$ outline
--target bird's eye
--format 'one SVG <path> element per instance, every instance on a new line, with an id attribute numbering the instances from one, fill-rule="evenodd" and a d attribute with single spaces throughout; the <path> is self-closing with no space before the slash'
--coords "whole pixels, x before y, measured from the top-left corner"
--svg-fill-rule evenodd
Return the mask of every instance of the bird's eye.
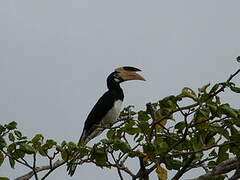
<path id="1" fill-rule="evenodd" d="M 114 79 L 116 82 L 120 82 L 121 80 L 121 78 L 117 72 L 115 75 L 114 73 Z"/>
<path id="2" fill-rule="evenodd" d="M 114 74 L 115 79 L 116 78 L 119 78 L 120 77 L 118 73 Z"/>

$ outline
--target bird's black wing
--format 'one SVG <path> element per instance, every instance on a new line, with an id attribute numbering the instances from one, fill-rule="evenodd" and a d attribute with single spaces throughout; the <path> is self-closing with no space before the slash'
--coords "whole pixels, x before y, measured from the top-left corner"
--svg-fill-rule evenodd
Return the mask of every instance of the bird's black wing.
<path id="1" fill-rule="evenodd" d="M 102 119 L 113 106 L 115 100 L 114 95 L 111 91 L 107 91 L 107 92 L 103 94 L 103 95 L 97 102 L 89 114 L 85 122 L 85 123 L 84 127 L 83 132 L 79 141 L 84 141 L 84 139 L 96 129 L 95 127 L 100 124 L 100 123 Z"/>
<path id="2" fill-rule="evenodd" d="M 79 143 L 82 141 L 86 143 L 88 142 L 85 142 L 89 135 L 96 129 L 96 125 L 99 125 L 102 119 L 113 106 L 115 100 L 113 92 L 107 91 L 97 102 L 89 114 L 85 122 L 84 127 Z M 80 161 L 79 160 L 81 156 L 78 151 L 73 156 L 73 157 L 69 164 L 67 168 L 68 174 L 72 176 L 74 173 L 76 169 L 77 165 Z"/>

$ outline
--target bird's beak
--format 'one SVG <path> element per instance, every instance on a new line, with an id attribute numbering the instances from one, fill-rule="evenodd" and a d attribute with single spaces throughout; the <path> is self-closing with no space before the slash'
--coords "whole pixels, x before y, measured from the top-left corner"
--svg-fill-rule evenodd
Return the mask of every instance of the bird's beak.
<path id="1" fill-rule="evenodd" d="M 114 71 L 117 71 L 122 79 L 125 81 L 132 80 L 141 80 L 145 81 L 145 80 L 141 75 L 136 72 L 138 71 L 142 71 L 136 68 L 130 67 L 120 67 L 122 68 L 118 68 Z"/>

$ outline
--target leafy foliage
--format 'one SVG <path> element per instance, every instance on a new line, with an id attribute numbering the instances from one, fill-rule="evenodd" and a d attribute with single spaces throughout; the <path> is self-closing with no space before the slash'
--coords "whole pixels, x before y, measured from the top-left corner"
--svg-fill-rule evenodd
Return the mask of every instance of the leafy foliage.
<path id="1" fill-rule="evenodd" d="M 233 107 L 228 103 L 222 103 L 220 95 L 225 89 L 229 89 L 233 93 L 240 93 L 240 87 L 231 81 L 240 71 L 240 69 L 225 82 L 214 84 L 207 84 L 199 88 L 197 92 L 188 87 L 183 88 L 179 94 L 166 97 L 157 102 L 147 104 L 147 109 L 135 112 L 132 106 L 127 107 L 122 111 L 118 121 L 112 128 L 108 129 L 106 138 L 90 147 L 81 143 L 78 147 L 74 142 L 63 142 L 59 144 L 52 139 L 45 140 L 44 135 L 38 134 L 31 138 L 27 138 L 21 131 L 17 129 L 17 122 L 12 122 L 4 125 L 0 125 L 0 167 L 6 159 L 9 159 L 10 167 L 14 168 L 17 162 L 31 169 L 36 180 L 38 177 L 38 172 L 48 170 L 42 179 L 44 179 L 54 170 L 60 166 L 69 163 L 75 156 L 76 152 L 81 153 L 79 164 L 92 163 L 102 168 L 117 168 L 121 180 L 123 171 L 134 179 L 140 178 L 145 179 L 152 173 L 156 172 L 156 176 L 161 180 L 168 179 L 168 170 L 176 170 L 173 180 L 181 178 L 183 174 L 197 167 L 207 169 L 207 172 L 214 172 L 233 157 L 240 158 L 240 110 Z M 38 168 L 36 156 L 48 159 L 50 163 L 49 168 L 45 169 Z M 133 172 L 126 164 L 129 159 L 139 161 L 139 172 Z M 228 171 L 224 170 L 210 177 L 224 179 Z M 26 157 L 32 157 L 33 163 L 26 161 Z M 55 159 L 63 159 L 58 161 Z"/>

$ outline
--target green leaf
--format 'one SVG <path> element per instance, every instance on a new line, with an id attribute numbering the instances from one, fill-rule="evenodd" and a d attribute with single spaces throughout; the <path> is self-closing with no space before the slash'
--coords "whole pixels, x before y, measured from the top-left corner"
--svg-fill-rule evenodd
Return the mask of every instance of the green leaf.
<path id="1" fill-rule="evenodd" d="M 238 93 L 240 93 L 240 88 L 239 87 L 235 87 L 231 86 L 230 88 L 233 92 Z"/>
<path id="2" fill-rule="evenodd" d="M 163 141 L 157 144 L 157 150 L 158 154 L 159 154 L 167 152 L 168 148 L 168 144 L 164 141 Z"/>
<path id="3" fill-rule="evenodd" d="M 0 168 L 3 163 L 5 158 L 4 154 L 0 151 Z"/>
<path id="4" fill-rule="evenodd" d="M 28 154 L 32 154 L 36 153 L 36 150 L 31 146 L 27 144 L 20 144 L 20 148 L 19 149 L 24 152 Z"/>
<path id="5" fill-rule="evenodd" d="M 139 133 L 140 133 L 140 129 L 138 128 L 132 127 L 137 123 L 133 120 L 130 120 L 129 122 L 124 125 L 125 126 L 121 128 L 121 130 L 131 135 L 133 135 Z"/>
<path id="6" fill-rule="evenodd" d="M 14 157 L 16 159 L 23 158 L 25 156 L 25 152 L 24 152 L 19 149 L 17 149 L 11 154 L 13 158 Z"/>
<path id="7" fill-rule="evenodd" d="M 217 132 L 225 137 L 225 138 L 229 140 L 230 138 L 229 133 L 227 129 L 222 129 L 224 128 L 220 127 L 218 129 L 217 127 Z"/>
<path id="8" fill-rule="evenodd" d="M 67 146 L 69 149 L 73 149 L 77 148 L 77 145 L 73 142 L 69 142 L 68 141 Z M 55 144 L 53 143 L 51 143 L 51 146 Z M 49 150 L 51 147 L 49 148 L 48 146 Z M 46 142 L 46 144 L 47 144 L 47 143 Z"/>
<path id="9" fill-rule="evenodd" d="M 151 131 L 149 130 L 151 130 L 147 121 L 141 121 L 138 126 L 139 126 L 140 129 L 142 133 L 147 134 Z"/>
<path id="10" fill-rule="evenodd" d="M 89 149 L 85 146 L 80 146 L 79 149 L 78 149 L 82 157 L 88 155 L 91 150 Z"/>
<path id="11" fill-rule="evenodd" d="M 198 109 L 195 115 L 195 119 L 197 123 L 200 123 L 196 125 L 196 128 L 199 130 L 204 131 L 208 130 L 209 126 L 209 122 L 210 110 L 207 108 L 201 108 L 203 109 Z"/>
<path id="12" fill-rule="evenodd" d="M 139 128 L 133 128 L 126 130 L 126 133 L 130 134 L 128 135 L 133 135 L 137 134 L 141 132 L 141 129 Z"/>
<path id="13" fill-rule="evenodd" d="M 215 150 L 214 148 L 210 153 L 209 156 L 211 156 L 216 157 L 217 155 L 216 151 Z"/>
<path id="14" fill-rule="evenodd" d="M 176 104 L 179 99 L 179 97 L 171 96 L 167 96 L 169 97 L 166 97 L 159 101 L 159 104 L 160 108 L 167 108 L 171 110 L 169 111 L 172 111 L 176 109 L 177 108 L 177 104 Z"/>
<path id="15" fill-rule="evenodd" d="M 190 88 L 186 87 L 185 87 L 182 89 L 181 96 L 184 97 L 188 97 L 194 100 L 195 102 L 197 99 L 196 93 Z"/>
<path id="16" fill-rule="evenodd" d="M 126 153 L 130 151 L 131 149 L 130 145 L 128 143 L 121 141 L 123 140 L 116 139 L 115 141 L 114 139 L 113 148 L 115 150 L 120 150 L 124 153 Z"/>
<path id="17" fill-rule="evenodd" d="M 230 152 L 238 156 L 240 155 L 240 145 L 236 144 L 232 144 L 230 147 Z M 239 140 L 239 137 L 238 138 Z"/>
<path id="18" fill-rule="evenodd" d="M 213 132 L 209 133 L 208 134 L 205 139 L 204 144 L 206 144 L 207 147 L 209 147 L 215 144 L 215 137 L 214 139 L 215 133 L 211 133 Z"/>
<path id="19" fill-rule="evenodd" d="M 11 180 L 9 178 L 5 177 L 0 177 L 0 180 Z"/>
<path id="20" fill-rule="evenodd" d="M 2 148 L 6 147 L 7 144 L 5 140 L 1 135 L 0 137 L 0 149 L 4 149 Z"/>
<path id="21" fill-rule="evenodd" d="M 66 149 L 65 149 L 61 151 L 61 155 L 62 159 L 66 161 L 67 159 L 68 161 L 68 153 Z"/>
<path id="22" fill-rule="evenodd" d="M 170 158 L 166 158 L 166 168 L 169 170 L 173 170 L 171 169 L 178 170 L 181 168 L 182 164 L 182 162 L 178 160 L 175 160 Z"/>
<path id="23" fill-rule="evenodd" d="M 44 138 L 42 134 L 38 134 L 34 136 L 32 140 L 31 140 L 33 144 L 37 143 L 38 142 L 42 143 Z"/>
<path id="24" fill-rule="evenodd" d="M 15 129 L 14 134 L 19 138 L 23 137 L 22 136 L 22 133 L 20 131 L 16 130 Z"/>
<path id="25" fill-rule="evenodd" d="M 136 140 L 136 142 L 141 142 L 144 138 L 143 134 L 142 136 L 141 134 Z"/>
<path id="26" fill-rule="evenodd" d="M 141 121 L 146 121 L 150 119 L 150 118 L 146 111 L 139 111 L 138 114 L 138 120 Z"/>
<path id="27" fill-rule="evenodd" d="M 230 127 L 231 134 L 232 136 L 235 135 L 239 135 L 240 134 L 238 130 L 233 126 Z"/>
<path id="28" fill-rule="evenodd" d="M 44 145 L 42 147 L 44 151 L 46 151 L 50 149 L 57 144 L 54 140 L 50 139 L 48 139 Z M 69 142 L 68 147 L 71 148 L 76 148 L 76 144 L 72 142 Z"/>
<path id="29" fill-rule="evenodd" d="M 215 115 L 217 113 L 218 107 L 216 104 L 212 103 L 211 104 L 209 103 L 208 102 L 207 107 L 209 107 L 210 110 L 213 115 Z"/>
<path id="30" fill-rule="evenodd" d="M 199 142 L 199 137 L 196 136 L 192 138 L 191 141 L 192 147 L 194 151 L 197 151 L 203 148 L 203 144 L 202 144 L 200 140 Z"/>
<path id="31" fill-rule="evenodd" d="M 127 122 L 122 129 L 125 131 L 127 131 L 127 130 L 132 128 L 136 123 L 134 120 L 131 120 Z"/>
<path id="32" fill-rule="evenodd" d="M 64 140 L 61 144 L 61 147 L 65 147 L 67 144 L 66 140 L 65 142 Z"/>
<path id="33" fill-rule="evenodd" d="M 185 122 L 183 121 L 181 122 L 180 122 L 175 125 L 175 129 L 180 130 L 178 131 L 182 131 L 186 126 Z"/>
<path id="34" fill-rule="evenodd" d="M 0 136 L 6 129 L 4 126 L 0 125 Z"/>
<path id="35" fill-rule="evenodd" d="M 198 113 L 199 116 L 202 116 L 207 119 L 208 118 L 209 118 L 210 111 L 206 108 L 201 108 L 203 109 L 199 109 L 197 113 Z"/>
<path id="36" fill-rule="evenodd" d="M 15 137 L 14 137 L 13 133 L 9 133 L 8 136 L 10 141 L 14 142 L 15 141 Z"/>
<path id="37" fill-rule="evenodd" d="M 215 161 L 209 161 L 208 163 L 208 167 L 211 169 L 215 167 L 217 165 Z"/>
<path id="38" fill-rule="evenodd" d="M 168 142 L 165 141 L 170 140 L 170 137 L 169 139 L 163 138 L 159 136 L 158 136 L 155 141 L 155 149 L 156 147 L 155 151 L 159 154 L 163 154 L 161 153 L 167 152 L 168 148 Z"/>
<path id="39" fill-rule="evenodd" d="M 41 156 L 47 156 L 47 152 L 48 154 L 47 149 L 46 151 L 43 147 L 39 147 L 38 151 Z"/>
<path id="40" fill-rule="evenodd" d="M 102 166 L 106 166 L 107 164 L 107 160 L 108 160 L 105 148 L 101 147 L 100 148 L 95 145 L 94 146 L 91 153 L 91 159 L 95 160 L 96 165 L 102 167 Z"/>
<path id="41" fill-rule="evenodd" d="M 114 138 L 115 130 L 111 129 L 107 132 L 107 138 L 109 139 L 113 139 Z"/>
<path id="42" fill-rule="evenodd" d="M 220 83 L 218 83 L 214 85 L 210 91 L 209 94 L 213 93 L 217 91 L 220 85 Z"/>
<path id="43" fill-rule="evenodd" d="M 10 130 L 16 129 L 17 125 L 18 124 L 14 121 L 12 123 L 11 121 L 8 125 L 7 123 L 6 127 L 9 131 Z"/>
<path id="44" fill-rule="evenodd" d="M 13 168 L 15 167 L 15 160 L 11 159 L 13 158 L 8 157 L 9 159 L 10 167 Z"/>
<path id="45" fill-rule="evenodd" d="M 149 157 L 155 158 L 156 152 L 155 153 L 156 148 L 154 144 L 144 144 L 143 149 L 144 153 L 147 153 Z"/>
<path id="46" fill-rule="evenodd" d="M 231 108 L 229 104 L 222 104 L 219 108 L 223 113 L 231 117 L 236 118 L 238 117 L 238 115 L 233 108 Z"/>
<path id="47" fill-rule="evenodd" d="M 229 145 L 224 145 L 220 147 L 219 148 L 217 163 L 218 164 L 228 159 L 229 158 L 229 154 L 227 152 L 229 148 Z"/>
<path id="48" fill-rule="evenodd" d="M 14 150 L 15 152 L 16 147 L 16 143 L 14 143 L 10 144 L 7 148 L 7 152 L 11 154 Z"/>
<path id="49" fill-rule="evenodd" d="M 206 90 L 210 85 L 210 83 L 209 83 L 205 85 L 200 88 L 198 88 L 198 91 L 201 92 L 206 92 Z"/>
<path id="50" fill-rule="evenodd" d="M 219 96 L 215 96 L 216 102 L 217 104 L 221 104 L 220 97 Z"/>

